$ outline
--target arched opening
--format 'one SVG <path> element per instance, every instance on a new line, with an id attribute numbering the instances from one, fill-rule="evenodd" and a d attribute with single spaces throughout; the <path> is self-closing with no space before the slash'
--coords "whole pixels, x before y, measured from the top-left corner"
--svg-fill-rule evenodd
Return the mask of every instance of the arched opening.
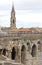
<path id="1" fill-rule="evenodd" d="M 13 46 L 11 54 L 11 59 L 14 60 L 15 60 L 16 54 L 15 48 Z"/>
<path id="2" fill-rule="evenodd" d="M 41 48 L 42 46 L 40 41 L 38 41 L 37 45 L 38 43 L 38 50 L 41 51 Z"/>
<path id="3" fill-rule="evenodd" d="M 3 55 L 6 56 L 6 49 L 4 47 L 3 51 Z"/>
<path id="4" fill-rule="evenodd" d="M 32 47 L 32 52 L 31 53 L 32 57 L 36 57 L 37 51 L 37 49 L 35 43 Z"/>
<path id="5" fill-rule="evenodd" d="M 14 23 L 14 18 L 13 20 L 13 25 Z"/>
<path id="6" fill-rule="evenodd" d="M 25 62 L 25 58 L 26 52 L 25 53 L 26 49 L 24 45 L 23 44 L 21 51 L 21 62 L 24 63 Z"/>

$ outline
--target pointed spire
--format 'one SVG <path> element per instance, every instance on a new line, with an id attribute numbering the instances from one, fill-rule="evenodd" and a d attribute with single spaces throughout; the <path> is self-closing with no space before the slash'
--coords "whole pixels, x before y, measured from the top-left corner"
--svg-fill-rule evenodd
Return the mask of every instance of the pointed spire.
<path id="1" fill-rule="evenodd" d="M 14 12 L 14 2 L 12 2 L 12 12 Z"/>
<path id="2" fill-rule="evenodd" d="M 11 15 L 11 26 L 12 28 L 16 28 L 16 22 L 15 11 L 14 6 L 14 2 L 12 2 L 12 6 Z"/>

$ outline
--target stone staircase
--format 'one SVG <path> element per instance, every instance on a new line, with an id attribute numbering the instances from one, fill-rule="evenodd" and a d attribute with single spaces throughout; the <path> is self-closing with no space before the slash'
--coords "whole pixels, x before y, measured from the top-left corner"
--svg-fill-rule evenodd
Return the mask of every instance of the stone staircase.
<path id="1" fill-rule="evenodd" d="M 39 52 L 38 55 L 38 63 L 36 64 L 41 65 L 42 65 L 42 52 Z"/>

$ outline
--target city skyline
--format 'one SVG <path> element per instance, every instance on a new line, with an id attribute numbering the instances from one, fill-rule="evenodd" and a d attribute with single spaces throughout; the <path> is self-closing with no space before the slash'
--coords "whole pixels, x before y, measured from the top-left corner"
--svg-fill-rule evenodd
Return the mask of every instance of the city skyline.
<path id="1" fill-rule="evenodd" d="M 14 6 L 16 14 L 16 26 L 19 27 L 42 27 L 42 0 L 25 0 L 27 1 L 23 0 L 13 0 L 14 4 Z M 4 0 L 3 1 L 1 0 L 0 3 L 0 26 L 6 27 L 10 26 L 10 18 L 11 14 L 10 16 L 11 12 L 12 4 L 12 0 L 6 0 L 8 1 Z"/>

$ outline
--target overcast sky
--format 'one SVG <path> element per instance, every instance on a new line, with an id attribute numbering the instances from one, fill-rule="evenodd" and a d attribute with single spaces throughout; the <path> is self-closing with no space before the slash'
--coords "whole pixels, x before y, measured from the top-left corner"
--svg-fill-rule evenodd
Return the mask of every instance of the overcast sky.
<path id="1" fill-rule="evenodd" d="M 0 26 L 5 26 L 3 27 L 7 26 L 5 27 L 10 26 L 10 17 L 11 13 L 12 1 L 14 2 L 15 9 L 16 13 L 16 23 L 17 27 L 42 27 L 42 0 L 4 0 L 0 0 Z"/>

